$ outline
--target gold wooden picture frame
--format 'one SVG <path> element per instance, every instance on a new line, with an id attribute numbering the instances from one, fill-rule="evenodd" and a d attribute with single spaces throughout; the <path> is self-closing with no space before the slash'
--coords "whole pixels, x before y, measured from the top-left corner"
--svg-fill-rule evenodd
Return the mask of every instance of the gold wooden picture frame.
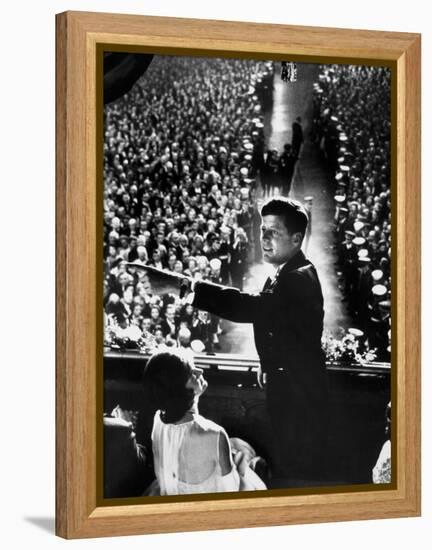
<path id="1" fill-rule="evenodd" d="M 203 530 L 413 516 L 420 515 L 420 87 L 420 35 L 416 34 L 170 18 L 79 12 L 64 12 L 56 17 L 56 271 L 56 533 L 63 538 L 76 538 Z M 333 62 L 383 64 L 392 69 L 392 233 L 393 247 L 392 276 L 394 289 L 392 303 L 392 443 L 395 447 L 391 485 L 384 490 L 379 486 L 355 487 L 277 494 L 272 493 L 229 497 L 225 494 L 212 498 L 150 500 L 144 503 L 124 502 L 102 502 L 100 497 L 101 463 L 101 373 L 103 341 L 102 328 L 102 254 L 100 221 L 102 217 L 101 168 L 97 160 L 102 148 L 102 115 L 97 92 L 101 84 L 103 48 L 107 45 L 114 51 L 191 53 L 212 56 L 243 57 L 329 63 Z"/>

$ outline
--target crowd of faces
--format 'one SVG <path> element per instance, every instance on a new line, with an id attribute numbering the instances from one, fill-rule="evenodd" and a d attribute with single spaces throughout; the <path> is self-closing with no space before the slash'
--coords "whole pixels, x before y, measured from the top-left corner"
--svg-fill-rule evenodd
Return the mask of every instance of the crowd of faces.
<path id="1" fill-rule="evenodd" d="M 328 163 L 334 183 L 335 217 L 335 236 L 341 289 L 358 329 L 363 332 L 371 347 L 377 349 L 380 358 L 388 359 L 390 351 L 391 261 L 391 83 L 390 68 L 341 65 L 321 65 L 318 81 L 314 84 L 314 137 Z"/>
<path id="2" fill-rule="evenodd" d="M 111 328 L 126 330 L 129 336 L 145 338 L 156 346 L 189 345 L 197 339 L 208 350 L 217 345 L 220 323 L 206 313 L 195 310 L 177 296 L 162 295 L 152 288 L 145 271 L 128 267 L 127 262 L 147 264 L 199 279 L 242 287 L 248 265 L 259 258 L 259 213 L 256 206 L 256 176 L 263 159 L 264 144 L 262 106 L 267 94 L 271 94 L 272 64 L 247 60 L 155 56 L 148 70 L 127 95 L 104 108 L 104 300 L 106 336 Z"/>

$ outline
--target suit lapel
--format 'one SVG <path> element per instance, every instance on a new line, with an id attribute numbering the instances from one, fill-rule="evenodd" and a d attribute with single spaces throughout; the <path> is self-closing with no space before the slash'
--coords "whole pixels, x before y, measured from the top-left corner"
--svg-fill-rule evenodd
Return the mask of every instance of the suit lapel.
<path id="1" fill-rule="evenodd" d="M 310 263 L 305 257 L 301 250 L 294 257 L 281 267 L 280 266 L 273 277 L 268 277 L 264 284 L 263 291 L 271 290 L 275 286 L 280 275 L 283 270 L 285 272 L 294 270 L 299 268 Z"/>
<path id="2" fill-rule="evenodd" d="M 264 284 L 263 291 L 269 290 L 271 288 L 272 284 L 272 278 L 270 277 L 268 277 Z"/>
<path id="3" fill-rule="evenodd" d="M 264 285 L 263 290 L 264 291 L 271 290 L 276 284 L 280 272 L 280 268 L 275 274 L 273 277 L 268 277 Z"/>

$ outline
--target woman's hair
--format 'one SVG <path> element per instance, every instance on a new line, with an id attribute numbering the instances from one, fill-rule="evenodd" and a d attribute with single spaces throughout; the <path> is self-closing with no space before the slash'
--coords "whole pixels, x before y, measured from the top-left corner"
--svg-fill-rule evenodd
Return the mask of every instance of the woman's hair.
<path id="1" fill-rule="evenodd" d="M 167 351 L 155 353 L 148 361 L 143 374 L 143 383 L 152 401 L 156 408 L 162 410 L 162 420 L 166 423 L 173 423 L 181 419 L 188 409 L 192 406 L 194 399 L 194 390 L 186 388 L 186 384 L 190 377 L 192 371 L 190 363 L 178 353 Z"/>

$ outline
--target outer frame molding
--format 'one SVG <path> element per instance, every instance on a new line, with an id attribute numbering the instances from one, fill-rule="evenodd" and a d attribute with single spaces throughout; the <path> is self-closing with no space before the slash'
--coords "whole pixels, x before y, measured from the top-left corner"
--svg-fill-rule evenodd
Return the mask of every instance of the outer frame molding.
<path id="1" fill-rule="evenodd" d="M 167 18 L 79 12 L 57 14 L 56 89 L 56 270 L 56 431 L 56 532 L 60 537 L 71 538 L 199 530 L 411 516 L 420 515 L 420 35 L 416 34 Z M 96 495 L 96 454 L 97 436 L 95 407 L 97 392 L 96 366 L 98 354 L 96 297 L 97 289 L 96 265 L 98 257 L 96 211 L 96 52 L 98 44 L 106 44 L 182 49 L 229 55 L 265 54 L 268 58 L 284 54 L 303 61 L 320 59 L 324 63 L 343 58 L 346 63 L 366 59 L 375 64 L 391 63 L 397 78 L 396 98 L 397 126 L 392 166 L 396 171 L 396 207 L 393 211 L 393 225 L 397 225 L 395 244 L 397 289 L 391 314 L 396 321 L 396 350 L 392 358 L 397 374 L 397 482 L 394 490 L 259 497 L 119 506 L 98 506 Z"/>

